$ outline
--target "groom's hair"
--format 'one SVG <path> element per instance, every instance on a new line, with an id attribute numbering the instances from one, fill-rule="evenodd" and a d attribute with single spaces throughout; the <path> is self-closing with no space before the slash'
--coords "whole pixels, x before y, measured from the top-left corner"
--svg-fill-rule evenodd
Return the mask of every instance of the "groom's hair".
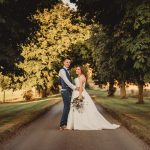
<path id="1" fill-rule="evenodd" d="M 63 62 L 66 60 L 71 60 L 69 57 L 65 57 L 63 60 Z"/>

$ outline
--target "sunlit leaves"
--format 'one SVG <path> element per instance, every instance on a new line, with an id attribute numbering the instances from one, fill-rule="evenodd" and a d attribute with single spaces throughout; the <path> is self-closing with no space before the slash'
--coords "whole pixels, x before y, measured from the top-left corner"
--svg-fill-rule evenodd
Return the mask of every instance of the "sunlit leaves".
<path id="1" fill-rule="evenodd" d="M 89 27 L 84 24 L 81 22 L 74 23 L 72 22 L 72 18 L 75 12 L 72 12 L 68 7 L 61 5 L 63 4 L 59 4 L 55 6 L 54 7 L 54 8 L 50 10 L 46 9 L 42 12 L 38 11 L 37 12 L 32 18 L 32 19 L 37 21 L 40 26 L 40 28 L 35 34 L 34 38 L 29 40 L 27 44 L 22 45 L 22 49 L 23 49 L 22 55 L 25 59 L 24 62 L 20 63 L 19 66 L 25 71 L 25 75 L 24 82 L 23 86 L 39 86 L 43 89 L 51 88 L 57 82 L 58 73 L 58 69 L 61 65 L 62 57 L 63 56 L 67 55 L 68 51 L 72 51 L 71 46 L 81 42 L 81 44 L 90 37 Z"/>

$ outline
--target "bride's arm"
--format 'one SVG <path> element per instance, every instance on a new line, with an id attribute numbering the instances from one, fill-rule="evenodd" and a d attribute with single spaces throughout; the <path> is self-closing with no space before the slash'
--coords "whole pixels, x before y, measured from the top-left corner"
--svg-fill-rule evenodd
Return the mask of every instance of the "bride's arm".
<path id="1" fill-rule="evenodd" d="M 84 83 L 86 79 L 84 75 L 81 75 L 79 78 L 79 98 L 82 98 L 83 86 Z"/>

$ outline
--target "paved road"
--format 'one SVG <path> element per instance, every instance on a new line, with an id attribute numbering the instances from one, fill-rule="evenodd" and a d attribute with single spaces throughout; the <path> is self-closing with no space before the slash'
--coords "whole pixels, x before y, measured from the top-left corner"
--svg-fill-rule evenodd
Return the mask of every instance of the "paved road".
<path id="1" fill-rule="evenodd" d="M 122 125 L 120 129 L 112 130 L 90 131 L 59 131 L 57 130 L 61 113 L 62 109 L 62 103 L 60 103 L 56 105 L 43 116 L 26 127 L 18 132 L 18 134 L 6 142 L 1 145 L 0 146 L 0 150 L 149 150 L 148 146 L 132 134 L 125 128 Z M 102 114 L 110 121 L 114 123 L 118 123 L 117 121 L 113 119 L 99 106 L 97 106 L 97 107 Z"/>

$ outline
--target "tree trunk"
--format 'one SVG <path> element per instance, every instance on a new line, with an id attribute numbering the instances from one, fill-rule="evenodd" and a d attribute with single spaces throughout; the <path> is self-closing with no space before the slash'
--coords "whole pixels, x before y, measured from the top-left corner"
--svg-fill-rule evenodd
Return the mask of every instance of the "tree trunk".
<path id="1" fill-rule="evenodd" d="M 127 98 L 126 95 L 126 94 L 125 81 L 121 81 L 120 84 L 120 97 L 123 99 Z"/>
<path id="2" fill-rule="evenodd" d="M 42 99 L 43 98 L 47 96 L 47 88 L 45 89 L 42 88 L 44 87 L 40 86 L 38 87 L 39 95 Z"/>
<path id="3" fill-rule="evenodd" d="M 143 83 L 141 82 L 139 83 L 138 84 L 138 88 L 139 92 L 138 95 L 138 102 L 136 103 L 140 104 L 143 104 L 144 103 L 143 96 Z"/>
<path id="4" fill-rule="evenodd" d="M 46 95 L 47 91 L 48 90 L 44 89 L 42 91 L 42 98 L 44 98 L 48 95 L 47 94 Z"/>
<path id="5" fill-rule="evenodd" d="M 114 85 L 114 81 L 110 81 L 109 83 L 108 96 L 111 96 L 109 97 L 114 96 L 115 90 Z"/>
<path id="6" fill-rule="evenodd" d="M 5 96 L 6 98 L 5 94 L 5 90 L 4 89 L 3 98 L 3 103 L 5 103 Z"/>
<path id="7" fill-rule="evenodd" d="M 102 84 L 101 84 L 99 84 L 99 88 L 101 88 L 102 90 L 103 86 Z"/>
<path id="8" fill-rule="evenodd" d="M 43 89 L 42 87 L 41 91 L 42 89 L 41 94 L 42 99 L 43 98 L 47 97 L 47 87 L 46 87 Z"/>
<path id="9" fill-rule="evenodd" d="M 40 87 L 37 87 L 37 95 L 35 96 L 40 97 L 41 97 L 41 91 Z"/>
<path id="10" fill-rule="evenodd" d="M 59 88 L 58 84 L 53 85 L 50 89 L 50 91 L 54 94 L 58 94 L 59 92 Z"/>

